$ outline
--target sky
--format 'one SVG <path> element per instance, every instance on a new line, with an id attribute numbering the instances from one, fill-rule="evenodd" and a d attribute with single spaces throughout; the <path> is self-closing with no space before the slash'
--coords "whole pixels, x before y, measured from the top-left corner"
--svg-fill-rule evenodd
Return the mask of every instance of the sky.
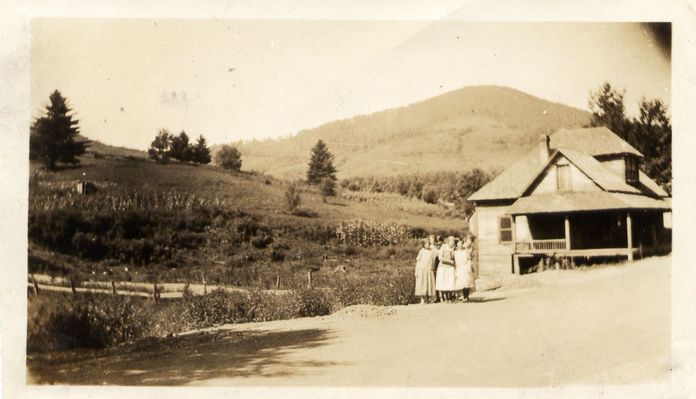
<path id="1" fill-rule="evenodd" d="M 74 19 L 40 18 L 31 21 L 31 102 L 33 118 L 40 116 L 51 92 L 56 89 L 69 99 L 85 136 L 105 143 L 145 150 L 161 127 L 176 133 L 184 129 L 192 138 L 202 133 L 211 144 L 289 135 L 327 122 L 408 104 L 466 86 L 477 85 L 508 86 L 554 102 L 558 102 L 586 110 L 589 93 L 605 81 L 626 92 L 625 100 L 628 112 L 635 115 L 640 97 L 659 98 L 670 106 L 671 60 L 663 31 L 638 23 L 520 22 L 469 22 L 450 19 L 431 21 L 222 20 L 218 19 Z"/>

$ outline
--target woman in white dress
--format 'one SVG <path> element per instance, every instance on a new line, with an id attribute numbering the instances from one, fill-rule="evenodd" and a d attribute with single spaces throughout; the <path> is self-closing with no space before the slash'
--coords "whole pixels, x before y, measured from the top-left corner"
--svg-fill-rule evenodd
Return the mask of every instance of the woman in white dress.
<path id="1" fill-rule="evenodd" d="M 468 300 L 470 291 L 474 284 L 474 273 L 472 259 L 471 239 L 467 235 L 467 239 L 459 242 L 457 248 L 454 252 L 455 266 L 455 290 L 459 295 L 460 300 Z"/>
<path id="2" fill-rule="evenodd" d="M 431 249 L 430 240 L 424 239 L 416 260 L 415 275 L 415 295 L 420 298 L 420 303 L 423 304 L 432 300 L 435 296 L 435 269 L 436 255 Z"/>
<path id="3" fill-rule="evenodd" d="M 439 253 L 439 262 L 436 274 L 435 288 L 439 292 L 441 301 L 450 302 L 452 301 L 455 288 L 455 275 L 454 252 L 456 242 L 454 237 L 450 236 L 441 247 Z"/>

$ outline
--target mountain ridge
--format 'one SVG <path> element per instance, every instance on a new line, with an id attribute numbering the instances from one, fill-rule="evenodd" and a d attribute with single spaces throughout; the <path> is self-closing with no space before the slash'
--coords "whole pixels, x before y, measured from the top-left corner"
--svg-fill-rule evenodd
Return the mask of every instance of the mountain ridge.
<path id="1" fill-rule="evenodd" d="M 329 122 L 310 129 L 304 129 L 289 137 L 233 143 L 242 153 L 244 169 L 255 170 L 281 178 L 295 179 L 304 177 L 311 147 L 320 139 L 324 141 L 334 155 L 339 178 L 358 176 L 396 175 L 447 170 L 464 171 L 477 168 L 490 172 L 499 171 L 511 163 L 534 145 L 539 134 L 548 133 L 560 128 L 582 127 L 590 122 L 590 113 L 570 106 L 541 99 L 515 89 L 499 86 L 467 86 L 437 96 L 403 106 Z"/>

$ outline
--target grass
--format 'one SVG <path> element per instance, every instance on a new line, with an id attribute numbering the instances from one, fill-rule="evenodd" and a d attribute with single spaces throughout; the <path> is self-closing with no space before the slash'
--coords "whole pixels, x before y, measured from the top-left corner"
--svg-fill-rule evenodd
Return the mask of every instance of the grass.
<path id="1" fill-rule="evenodd" d="M 29 298 L 27 341 L 27 352 L 61 351 L 76 348 L 104 348 L 146 337 L 161 337 L 192 329 L 247 322 L 276 320 L 327 315 L 344 307 L 357 304 L 404 305 L 416 302 L 413 293 L 414 277 L 410 271 L 400 271 L 369 278 L 332 278 L 329 289 L 316 289 L 300 288 L 281 293 L 275 293 L 253 290 L 242 292 L 231 292 L 219 289 L 204 295 L 185 294 L 182 300 L 157 302 L 139 298 L 119 296 L 83 294 L 76 296 L 69 294 L 44 293 Z"/>
<path id="2" fill-rule="evenodd" d="M 391 195 L 372 194 L 330 197 L 326 203 L 315 189 L 302 184 L 297 187 L 302 199 L 297 212 L 288 211 L 285 194 L 290 183 L 252 172 L 231 173 L 212 166 L 197 166 L 174 162 L 167 165 L 156 164 L 131 151 L 100 145 L 98 154 L 81 158 L 81 166 L 49 173 L 32 164 L 29 205 L 29 272 L 70 279 L 84 286 L 108 286 L 111 280 L 149 283 L 202 283 L 246 287 L 246 294 L 227 292 L 203 297 L 189 296 L 182 301 L 157 303 L 141 299 L 91 295 L 67 296 L 56 302 L 54 292 L 30 299 L 28 331 L 31 351 L 56 350 L 79 346 L 104 347 L 145 336 L 172 334 L 182 329 L 226 323 L 320 315 L 354 304 L 403 304 L 412 302 L 412 269 L 418 246 L 412 237 L 432 232 L 466 229 L 464 220 L 451 218 L 429 205 Z M 337 226 L 365 226 L 368 220 L 370 234 L 391 234 L 387 240 L 339 240 Z M 87 195 L 75 194 L 74 187 L 81 179 L 94 183 L 98 192 Z M 275 288 L 278 276 L 285 294 L 266 294 L 261 289 Z M 313 270 L 313 286 L 321 289 L 307 290 L 307 272 Z"/>
<path id="3" fill-rule="evenodd" d="M 386 263 L 386 269 L 410 268 L 418 246 L 409 238 L 394 241 L 388 257 L 383 258 L 383 248 L 361 248 L 359 242 L 338 242 L 336 232 L 337 226 L 364 220 L 386 229 L 395 226 L 417 235 L 441 231 L 464 231 L 465 221 L 448 217 L 437 206 L 391 194 L 351 192 L 345 198 L 340 194 L 324 202 L 316 190 L 303 184 L 298 187 L 303 201 L 299 212 L 287 212 L 285 193 L 290 183 L 255 173 L 231 173 L 212 166 L 198 166 L 173 162 L 167 165 L 161 165 L 136 156 L 130 151 L 99 145 L 100 156 L 82 157 L 81 167 L 64 169 L 55 173 L 43 172 L 38 165 L 32 165 L 30 187 L 29 271 L 58 276 L 71 276 L 78 280 L 100 279 L 109 280 L 113 274 L 129 268 L 120 281 L 201 282 L 204 278 L 210 283 L 257 287 L 272 287 L 279 274 L 286 288 L 295 288 L 305 280 L 307 270 L 315 268 L 318 282 L 339 264 L 349 265 L 353 273 L 367 274 L 372 264 Z M 82 179 L 93 182 L 97 188 L 96 194 L 80 195 L 74 192 L 75 184 Z"/>

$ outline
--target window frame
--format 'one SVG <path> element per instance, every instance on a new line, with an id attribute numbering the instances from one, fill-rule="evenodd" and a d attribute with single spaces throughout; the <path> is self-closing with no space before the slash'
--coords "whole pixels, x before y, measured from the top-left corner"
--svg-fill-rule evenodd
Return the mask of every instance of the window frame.
<path id="1" fill-rule="evenodd" d="M 572 191 L 572 187 L 571 170 L 569 163 L 562 163 L 556 164 L 556 191 Z M 561 174 L 562 176 L 561 170 L 563 170 L 565 174 L 565 186 L 562 187 L 561 183 L 562 181 Z"/>
<path id="2" fill-rule="evenodd" d="M 512 216 L 508 215 L 502 215 L 498 217 L 498 244 L 511 244 L 514 240 L 514 226 L 512 222 Z M 510 232 L 510 240 L 505 242 L 502 238 L 503 232 Z M 509 227 L 505 228 L 503 227 L 502 222 L 505 219 L 509 220 Z"/>
<path id="3" fill-rule="evenodd" d="M 627 184 L 636 184 L 639 180 L 639 168 L 637 158 L 628 154 L 625 159 L 625 179 Z"/>

